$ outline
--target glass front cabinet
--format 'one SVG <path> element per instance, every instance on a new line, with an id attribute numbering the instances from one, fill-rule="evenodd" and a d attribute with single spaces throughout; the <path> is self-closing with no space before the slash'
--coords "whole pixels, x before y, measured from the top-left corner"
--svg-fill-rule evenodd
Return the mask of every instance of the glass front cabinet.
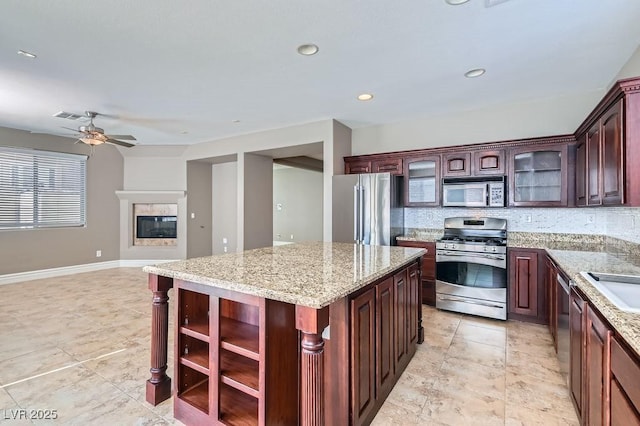
<path id="1" fill-rule="evenodd" d="M 508 192 L 511 206 L 567 206 L 567 169 L 568 165 L 567 154 L 568 150 L 566 144 L 560 144 L 546 146 L 515 148 L 510 151 L 509 184 Z"/>
<path id="2" fill-rule="evenodd" d="M 422 157 L 406 158 L 404 162 L 405 190 L 405 206 L 415 207 L 436 206 L 440 205 L 440 156 L 437 155 Z"/>

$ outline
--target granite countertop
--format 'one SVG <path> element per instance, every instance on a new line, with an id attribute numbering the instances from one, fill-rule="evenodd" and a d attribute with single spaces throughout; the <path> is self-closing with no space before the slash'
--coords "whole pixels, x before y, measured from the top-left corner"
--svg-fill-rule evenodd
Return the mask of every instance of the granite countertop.
<path id="1" fill-rule="evenodd" d="M 257 249 L 236 253 L 196 258 L 144 267 L 145 272 L 198 283 L 224 289 L 318 309 L 326 306 L 407 264 L 423 255 L 424 249 L 415 248 L 379 246 L 367 246 L 344 243 L 309 242 Z"/>
<path id="2" fill-rule="evenodd" d="M 640 355 L 640 314 L 622 311 L 589 282 L 580 275 L 580 271 L 633 275 L 640 275 L 640 265 L 631 260 L 622 258 L 616 255 L 602 252 L 559 250 L 548 249 L 547 252 L 557 264 L 573 281 L 614 328 L 617 333 Z"/>

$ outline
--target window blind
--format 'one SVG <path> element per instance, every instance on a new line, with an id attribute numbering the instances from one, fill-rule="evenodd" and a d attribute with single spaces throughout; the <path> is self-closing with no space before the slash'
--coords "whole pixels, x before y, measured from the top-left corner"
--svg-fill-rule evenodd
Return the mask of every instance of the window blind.
<path id="1" fill-rule="evenodd" d="M 77 227 L 86 225 L 86 156 L 82 155 L 4 147 L 0 147 L 0 229 L 63 227 Z"/>

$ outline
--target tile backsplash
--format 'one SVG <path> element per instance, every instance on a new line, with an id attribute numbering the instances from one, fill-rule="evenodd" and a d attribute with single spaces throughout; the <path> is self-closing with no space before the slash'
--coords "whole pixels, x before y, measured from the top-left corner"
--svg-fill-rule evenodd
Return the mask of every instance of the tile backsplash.
<path id="1" fill-rule="evenodd" d="M 532 232 L 605 235 L 640 244 L 640 208 L 484 208 L 404 208 L 405 228 L 423 228 L 442 229 L 444 218 L 456 216 L 489 217 L 507 218 L 509 231 L 520 232 Z"/>

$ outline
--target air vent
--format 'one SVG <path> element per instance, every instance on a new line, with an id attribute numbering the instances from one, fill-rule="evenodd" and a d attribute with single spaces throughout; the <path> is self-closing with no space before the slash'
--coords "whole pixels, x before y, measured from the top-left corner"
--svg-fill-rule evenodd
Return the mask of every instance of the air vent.
<path id="1" fill-rule="evenodd" d="M 53 115 L 55 117 L 67 119 L 72 120 L 77 120 L 84 117 L 85 116 L 81 115 L 70 113 L 63 111 L 61 111 Z"/>

